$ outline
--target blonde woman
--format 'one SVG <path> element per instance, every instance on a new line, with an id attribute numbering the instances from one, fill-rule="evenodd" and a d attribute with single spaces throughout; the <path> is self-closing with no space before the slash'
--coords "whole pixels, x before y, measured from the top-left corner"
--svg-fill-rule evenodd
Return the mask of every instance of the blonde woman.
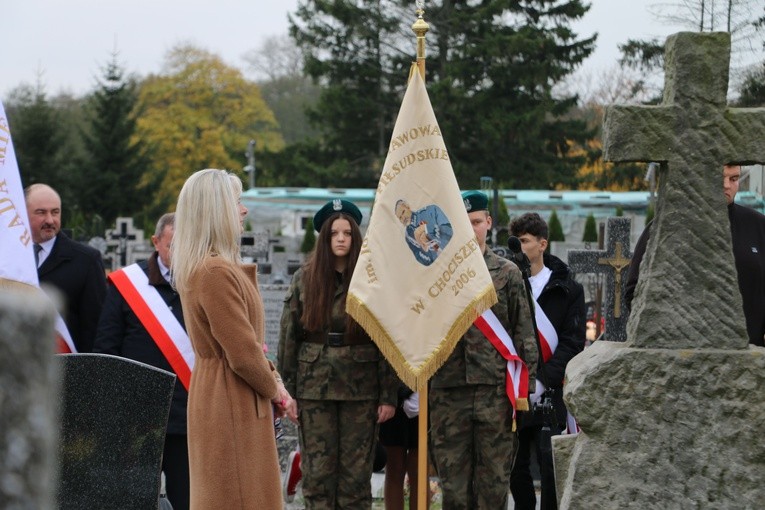
<path id="1" fill-rule="evenodd" d="M 171 247 L 174 283 L 183 301 L 185 323 L 196 355 L 189 391 L 188 412 L 188 432 L 191 496 L 191 509 L 282 509 L 280 475 L 273 424 L 273 404 L 281 414 L 292 400 L 281 382 L 281 378 L 264 354 L 264 313 L 256 276 L 256 266 L 241 264 L 239 241 L 247 210 L 239 201 L 243 186 L 237 177 L 222 170 L 208 169 L 196 172 L 184 184 L 178 199 L 175 234 Z"/>

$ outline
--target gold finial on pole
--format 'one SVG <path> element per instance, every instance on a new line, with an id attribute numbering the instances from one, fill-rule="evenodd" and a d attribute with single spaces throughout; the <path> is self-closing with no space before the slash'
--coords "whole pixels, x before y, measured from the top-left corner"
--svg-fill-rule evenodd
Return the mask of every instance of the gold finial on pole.
<path id="1" fill-rule="evenodd" d="M 424 19 L 424 0 L 416 0 L 416 4 L 417 8 L 416 13 L 418 18 L 412 26 L 412 29 L 416 35 L 417 39 L 417 58 L 416 62 L 422 78 L 425 80 L 425 61 L 426 57 L 425 44 L 425 36 L 429 29 L 429 25 Z"/>

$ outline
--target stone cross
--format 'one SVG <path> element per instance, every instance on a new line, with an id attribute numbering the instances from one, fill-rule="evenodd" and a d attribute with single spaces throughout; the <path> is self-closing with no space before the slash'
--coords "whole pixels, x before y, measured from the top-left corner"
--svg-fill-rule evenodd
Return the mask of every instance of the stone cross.
<path id="1" fill-rule="evenodd" d="M 591 274 L 606 274 L 606 289 L 603 307 L 605 322 L 605 340 L 624 342 L 627 338 L 626 333 L 627 316 L 623 313 L 621 300 L 622 296 L 622 285 L 626 277 L 626 270 L 629 266 L 632 255 L 630 249 L 630 234 L 631 218 L 613 217 L 608 219 L 606 233 L 606 250 L 568 250 L 568 264 L 576 273 Z"/>
<path id="2" fill-rule="evenodd" d="M 730 228 L 722 188 L 722 166 L 726 163 L 749 163 L 765 161 L 765 146 L 761 129 L 765 118 L 762 109 L 728 108 L 726 104 L 729 71 L 730 37 L 725 33 L 707 33 L 687 45 L 678 44 L 678 40 L 694 36 L 683 33 L 668 38 L 666 53 L 666 81 L 662 105 L 656 106 L 612 106 L 607 109 L 604 121 L 604 159 L 611 161 L 660 161 L 658 201 L 650 238 L 640 270 L 640 276 L 628 328 L 628 337 L 635 342 L 647 342 L 652 346 L 682 347 L 743 346 L 747 344 L 740 296 L 730 243 Z M 704 321 L 689 323 L 675 318 L 697 315 L 723 319 L 712 331 Z M 712 286 L 728 299 L 711 301 L 703 290 Z M 699 255 L 710 251 L 716 254 L 713 261 Z M 708 271 L 713 262 L 718 271 Z"/>
<path id="3" fill-rule="evenodd" d="M 604 120 L 604 158 L 613 161 L 661 161 L 657 208 L 624 343 L 597 342 L 575 357 L 567 366 L 564 399 L 581 428 L 579 436 L 557 436 L 552 439 L 560 509 L 601 508 L 759 508 L 765 500 L 765 443 L 760 426 L 765 416 L 765 348 L 748 345 L 731 244 L 729 222 L 722 190 L 722 164 L 765 163 L 765 109 L 726 108 L 730 35 L 725 33 L 680 33 L 668 38 L 665 49 L 666 80 L 663 103 L 658 106 L 610 106 Z"/>

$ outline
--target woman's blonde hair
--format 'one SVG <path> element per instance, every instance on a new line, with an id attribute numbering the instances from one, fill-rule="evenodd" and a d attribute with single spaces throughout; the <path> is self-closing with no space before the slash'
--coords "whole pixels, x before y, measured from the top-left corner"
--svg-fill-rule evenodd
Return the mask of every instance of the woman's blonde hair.
<path id="1" fill-rule="evenodd" d="M 174 286 L 180 292 L 186 291 L 192 273 L 200 268 L 205 258 L 214 254 L 233 263 L 240 263 L 239 243 L 241 234 L 241 227 L 238 204 L 242 191 L 242 181 L 234 174 L 219 169 L 204 169 L 196 172 L 186 180 L 180 193 L 176 208 L 175 232 L 171 245 L 171 255 Z"/>

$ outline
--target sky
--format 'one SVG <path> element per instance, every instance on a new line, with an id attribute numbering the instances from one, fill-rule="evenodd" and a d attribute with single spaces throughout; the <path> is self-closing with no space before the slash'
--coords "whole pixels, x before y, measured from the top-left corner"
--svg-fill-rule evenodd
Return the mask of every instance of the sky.
<path id="1" fill-rule="evenodd" d="M 10 90 L 22 83 L 36 85 L 39 76 L 49 96 L 64 92 L 79 96 L 93 89 L 102 66 L 109 61 L 115 48 L 119 51 L 119 60 L 127 71 L 141 75 L 159 72 L 165 53 L 180 42 L 189 42 L 219 55 L 228 63 L 241 68 L 246 67 L 242 57 L 247 51 L 258 48 L 267 37 L 286 34 L 288 29 L 287 13 L 295 10 L 299 0 L 0 0 L 0 99 L 6 98 Z M 619 56 L 617 45 L 631 38 L 664 37 L 678 29 L 656 22 L 646 9 L 657 0 L 591 0 L 592 7 L 582 20 L 573 26 L 582 37 L 599 32 L 596 51 L 582 66 L 584 72 L 596 72 L 614 67 Z M 412 0 L 413 22 L 415 4 Z"/>

